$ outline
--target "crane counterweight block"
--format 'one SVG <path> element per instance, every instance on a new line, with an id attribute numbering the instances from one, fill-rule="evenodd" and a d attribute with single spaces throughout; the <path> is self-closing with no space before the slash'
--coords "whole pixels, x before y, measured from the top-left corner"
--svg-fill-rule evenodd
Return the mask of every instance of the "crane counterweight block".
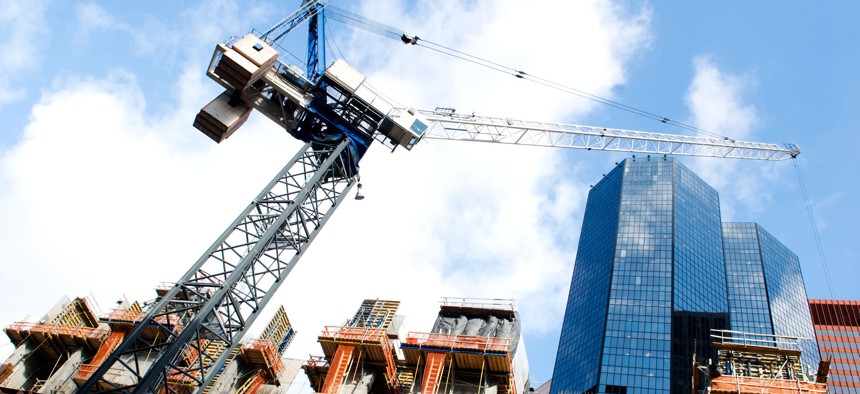
<path id="1" fill-rule="evenodd" d="M 266 72 L 274 65 L 278 57 L 278 52 L 259 38 L 252 34 L 248 34 L 236 42 L 224 52 L 214 71 L 235 88 L 242 90 L 261 79 Z"/>
<path id="2" fill-rule="evenodd" d="M 252 107 L 240 99 L 232 101 L 236 101 L 236 105 L 231 105 L 231 96 L 228 92 L 224 92 L 215 99 L 202 108 L 195 118 L 193 125 L 195 127 L 214 141 L 220 143 L 231 135 L 246 122 L 250 115 Z"/>

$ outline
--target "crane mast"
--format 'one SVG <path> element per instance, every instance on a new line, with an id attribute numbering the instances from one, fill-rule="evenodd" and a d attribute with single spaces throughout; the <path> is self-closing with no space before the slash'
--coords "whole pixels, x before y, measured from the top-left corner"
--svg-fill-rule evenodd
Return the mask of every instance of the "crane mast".
<path id="1" fill-rule="evenodd" d="M 317 71 L 319 22 L 313 22 L 327 1 L 305 0 L 300 9 L 265 32 L 217 44 L 207 75 L 226 90 L 200 111 L 193 125 L 218 143 L 235 133 L 254 108 L 306 144 L 167 293 L 146 309 L 146 314 L 81 388 L 80 392 L 166 393 L 179 392 L 180 385 L 202 392 L 213 380 L 256 318 L 359 178 L 358 164 L 374 140 L 393 150 L 399 146 L 410 150 L 423 138 L 664 154 L 771 160 L 791 159 L 799 154 L 797 147 L 705 138 L 457 114 L 452 109 L 420 110 L 392 105 L 364 82 L 364 76 L 340 59 L 321 73 Z M 305 71 L 278 58 L 285 51 L 277 45 L 282 37 L 310 18 L 308 65 Z"/>
<path id="2" fill-rule="evenodd" d="M 208 384 L 278 288 L 354 184 L 347 168 L 350 164 L 345 161 L 346 140 L 326 147 L 305 145 L 201 257 L 146 315 L 80 391 L 159 392 L 163 388 L 193 381 L 195 386 L 204 387 Z M 122 382 L 103 377 L 110 368 L 112 373 L 107 376 L 136 376 L 136 381 Z M 159 341 L 146 332 L 154 329 L 166 336 Z M 211 349 L 225 348 L 229 348 L 213 359 Z"/>

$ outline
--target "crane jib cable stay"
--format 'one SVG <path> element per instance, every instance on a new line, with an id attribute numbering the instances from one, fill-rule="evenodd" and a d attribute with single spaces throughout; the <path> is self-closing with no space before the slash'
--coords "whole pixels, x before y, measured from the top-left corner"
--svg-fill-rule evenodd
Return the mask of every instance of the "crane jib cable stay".
<path id="1" fill-rule="evenodd" d="M 200 393 L 207 389 L 242 341 L 244 335 L 336 210 L 359 180 L 359 163 L 373 142 L 392 150 L 399 148 L 412 149 L 424 138 L 585 149 L 764 160 L 783 160 L 796 157 L 800 152 L 793 146 L 739 141 L 711 136 L 688 136 L 459 114 L 449 109 L 421 110 L 394 104 L 367 83 L 363 74 L 342 60 L 335 61 L 323 72 L 302 72 L 301 66 L 287 63 L 278 42 L 297 26 L 321 13 L 326 2 L 305 0 L 300 9 L 260 35 L 251 34 L 216 44 L 206 75 L 226 90 L 198 112 L 193 126 L 218 143 L 230 137 L 256 109 L 305 145 L 301 149 L 172 287 L 146 308 L 131 330 L 81 387 L 79 392 L 168 393 L 186 391 Z M 371 23 L 327 7 L 329 16 L 368 26 L 388 36 L 404 36 L 389 26 Z M 309 22 L 309 51 L 323 51 L 318 35 L 325 27 Z"/>
<path id="2" fill-rule="evenodd" d="M 433 51 L 481 66 L 553 89 L 568 93 L 637 115 L 686 130 L 729 140 L 730 138 L 690 125 L 647 111 L 552 81 L 526 72 L 516 68 L 508 66 L 454 49 L 447 46 L 423 39 L 416 35 L 410 35 L 404 31 L 334 6 L 328 6 L 327 18 L 392 39 L 399 40 L 405 44 L 417 45 Z"/>

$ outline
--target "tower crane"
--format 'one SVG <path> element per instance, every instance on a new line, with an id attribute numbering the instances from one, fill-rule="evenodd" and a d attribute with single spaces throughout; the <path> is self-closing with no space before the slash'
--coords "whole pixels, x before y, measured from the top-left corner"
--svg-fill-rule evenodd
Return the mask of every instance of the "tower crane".
<path id="1" fill-rule="evenodd" d="M 197 393 L 205 391 L 259 314 L 349 192 L 359 182 L 359 163 L 374 140 L 392 150 L 400 147 L 411 151 L 421 139 L 459 140 L 507 144 L 680 155 L 768 160 L 786 160 L 798 156 L 798 147 L 706 137 L 687 136 L 459 114 L 452 109 L 421 110 L 392 104 L 366 83 L 364 75 L 340 59 L 321 72 L 318 65 L 325 62 L 318 40 L 324 19 L 320 17 L 327 1 L 305 0 L 298 10 L 265 32 L 256 32 L 217 44 L 206 74 L 226 90 L 200 111 L 193 125 L 218 143 L 235 133 L 255 108 L 305 144 L 168 292 L 147 308 L 145 316 L 88 379 L 79 392 L 121 392 L 146 393 L 179 392 L 173 382 L 193 383 Z M 309 46 L 306 72 L 278 57 L 287 53 L 277 43 L 304 21 L 309 21 Z M 183 357 L 190 352 L 200 357 Z M 161 333 L 153 339 L 152 330 Z"/>

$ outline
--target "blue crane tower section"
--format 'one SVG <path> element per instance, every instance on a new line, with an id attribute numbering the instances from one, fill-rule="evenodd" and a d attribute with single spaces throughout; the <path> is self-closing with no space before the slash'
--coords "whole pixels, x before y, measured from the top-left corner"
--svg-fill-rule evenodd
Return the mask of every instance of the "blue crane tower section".
<path id="1" fill-rule="evenodd" d="M 411 149 L 427 129 L 427 121 L 413 109 L 396 108 L 367 86 L 364 76 L 341 59 L 336 61 L 320 75 L 311 74 L 309 79 L 304 76 L 299 68 L 278 61 L 278 52 L 266 42 L 252 33 L 240 39 L 218 46 L 208 73 L 210 77 L 226 88 L 226 92 L 202 109 L 194 123 L 195 127 L 217 142 L 223 141 L 243 124 L 254 107 L 279 124 L 296 139 L 317 146 L 329 146 L 345 139 L 349 141 L 346 153 L 350 176 L 357 175 L 359 162 L 375 138 L 392 148 L 399 146 Z"/>

